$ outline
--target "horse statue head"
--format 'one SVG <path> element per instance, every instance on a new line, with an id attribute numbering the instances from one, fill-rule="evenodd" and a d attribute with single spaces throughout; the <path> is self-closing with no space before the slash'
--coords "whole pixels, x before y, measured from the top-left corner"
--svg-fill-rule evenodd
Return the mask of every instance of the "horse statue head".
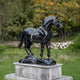
<path id="1" fill-rule="evenodd" d="M 48 30 L 46 29 L 50 30 L 52 26 L 53 25 L 61 29 L 63 27 L 62 24 L 57 17 L 49 16 L 51 17 L 46 17 L 48 18 L 44 19 L 43 24 L 42 24 L 45 29 Z"/>

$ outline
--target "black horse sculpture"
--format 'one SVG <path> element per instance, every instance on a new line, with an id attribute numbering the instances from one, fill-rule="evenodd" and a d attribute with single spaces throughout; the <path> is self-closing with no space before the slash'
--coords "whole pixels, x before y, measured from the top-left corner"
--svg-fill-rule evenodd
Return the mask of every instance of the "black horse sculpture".
<path id="1" fill-rule="evenodd" d="M 24 47 L 26 51 L 28 54 L 28 56 L 33 55 L 34 55 L 30 48 L 33 42 L 37 42 L 41 43 L 41 52 L 40 57 L 41 55 L 41 60 L 44 60 L 43 56 L 44 46 L 45 44 L 47 48 L 47 53 L 48 51 L 47 55 L 50 61 L 51 57 L 50 59 L 50 50 L 51 36 L 51 31 L 52 25 L 53 25 L 59 28 L 62 28 L 62 24 L 61 23 L 57 17 L 51 17 L 53 16 L 49 17 L 48 17 L 45 19 L 44 20 L 42 24 L 38 29 L 30 28 L 24 29 L 20 34 L 20 44 L 18 45 L 19 49 L 22 45 L 24 41 L 25 46 L 26 47 Z M 29 49 L 29 53 L 28 51 Z"/>

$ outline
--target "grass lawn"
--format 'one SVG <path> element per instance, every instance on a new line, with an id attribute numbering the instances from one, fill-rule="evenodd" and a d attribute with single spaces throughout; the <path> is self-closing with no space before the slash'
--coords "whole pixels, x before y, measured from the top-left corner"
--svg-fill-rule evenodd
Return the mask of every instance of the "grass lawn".
<path id="1" fill-rule="evenodd" d="M 80 51 L 76 52 L 73 52 L 68 49 L 62 50 L 57 50 L 51 49 L 51 56 L 55 61 L 56 59 L 57 63 L 62 63 L 63 65 L 63 69 L 62 67 L 63 73 L 63 75 L 66 75 L 73 76 L 74 80 L 80 80 L 80 54 L 79 53 Z M 18 62 L 18 61 L 26 56 L 27 56 L 26 51 L 22 48 L 19 50 L 18 48 L 14 47 L 0 46 L 0 80 L 4 80 L 4 76 L 7 74 L 14 73 L 15 71 L 15 65 L 14 67 L 13 62 Z M 33 53 L 35 53 L 35 57 L 36 55 L 39 59 L 40 58 L 39 54 L 40 56 L 40 48 L 32 48 Z M 47 52 L 45 47 L 44 53 L 44 57 L 48 57 L 46 56 L 47 54 L 46 55 Z"/>

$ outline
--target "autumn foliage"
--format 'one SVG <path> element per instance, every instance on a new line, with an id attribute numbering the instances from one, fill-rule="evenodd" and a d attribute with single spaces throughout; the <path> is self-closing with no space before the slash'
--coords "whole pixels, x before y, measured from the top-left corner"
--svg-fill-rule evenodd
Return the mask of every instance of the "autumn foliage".
<path id="1" fill-rule="evenodd" d="M 78 0 L 74 1 L 74 0 L 69 1 L 65 0 L 64 1 L 62 0 L 58 1 L 60 0 L 37 0 L 39 1 L 34 0 L 35 13 L 34 17 L 34 21 L 33 21 L 35 25 L 36 28 L 36 26 L 40 26 L 40 25 L 45 17 L 50 16 L 58 16 L 58 18 L 62 21 L 64 28 L 64 30 L 61 34 L 62 37 L 66 39 L 66 38 L 69 32 L 70 35 L 71 31 L 69 31 L 75 28 L 76 31 L 76 28 L 79 28 L 80 22 L 79 23 L 80 19 L 80 4 L 79 6 L 80 1 Z"/>
<path id="2" fill-rule="evenodd" d="M 48 16 L 57 16 L 61 21 L 63 25 L 64 29 L 59 35 L 60 36 L 62 36 L 60 37 L 67 39 L 65 38 L 69 35 L 71 35 L 71 33 L 77 30 L 79 30 L 80 24 L 80 0 L 16 0 L 12 1 L 14 0 L 10 0 L 4 1 L 6 0 L 0 0 L 0 12 L 1 10 L 0 15 L 1 15 L 0 20 L 1 18 L 0 27 L 0 33 L 4 34 L 2 35 L 6 34 L 5 37 L 5 38 L 9 38 L 7 37 L 8 35 L 13 36 L 10 38 L 13 38 L 21 31 L 26 28 L 30 27 L 37 28 L 41 25 L 43 20 Z M 52 31 L 55 32 L 60 30 L 56 29 L 53 25 L 53 27 Z M 15 36 L 13 34 L 14 32 Z"/>

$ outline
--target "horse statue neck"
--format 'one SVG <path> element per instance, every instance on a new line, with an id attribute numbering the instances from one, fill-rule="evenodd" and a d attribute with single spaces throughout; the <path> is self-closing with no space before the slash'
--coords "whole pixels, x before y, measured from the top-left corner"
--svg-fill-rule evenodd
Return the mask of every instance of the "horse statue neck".
<path id="1" fill-rule="evenodd" d="M 43 27 L 46 31 L 50 32 L 52 27 L 52 23 L 50 22 L 44 26 Z"/>

